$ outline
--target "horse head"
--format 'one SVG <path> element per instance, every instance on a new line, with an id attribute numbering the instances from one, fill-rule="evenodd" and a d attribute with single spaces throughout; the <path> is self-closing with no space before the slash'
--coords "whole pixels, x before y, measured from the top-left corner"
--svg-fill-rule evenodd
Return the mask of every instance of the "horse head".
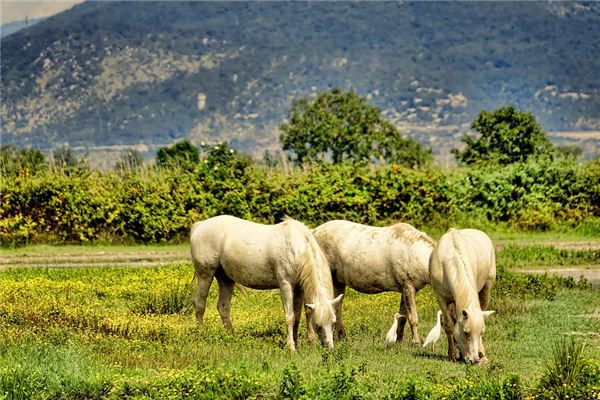
<path id="1" fill-rule="evenodd" d="M 343 294 L 342 294 L 332 300 L 324 299 L 311 304 L 306 304 L 306 306 L 312 310 L 311 321 L 310 321 L 320 340 L 322 345 L 333 349 L 334 345 L 333 340 L 333 336 L 334 326 L 336 322 L 336 315 L 334 306 L 341 300 Z"/>
<path id="2" fill-rule="evenodd" d="M 469 309 L 463 309 L 456 321 L 453 332 L 454 338 L 460 350 L 462 357 L 473 364 L 478 364 L 487 360 L 484 351 L 482 341 L 482 336 L 485 331 L 485 324 L 484 319 L 494 313 L 494 311 L 482 311 L 477 307 L 469 307 Z"/>

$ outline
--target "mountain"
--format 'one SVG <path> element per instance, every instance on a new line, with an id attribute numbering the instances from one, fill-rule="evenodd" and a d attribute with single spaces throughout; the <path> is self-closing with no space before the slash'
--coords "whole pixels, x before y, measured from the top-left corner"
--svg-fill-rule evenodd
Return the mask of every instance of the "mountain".
<path id="1" fill-rule="evenodd" d="M 22 29 L 27 28 L 36 24 L 40 22 L 46 18 L 44 17 L 40 18 L 29 19 L 18 21 L 8 23 L 0 25 L 0 37 L 4 37 L 12 34 Z"/>
<path id="2" fill-rule="evenodd" d="M 447 156 L 481 109 L 493 110 L 507 103 L 534 114 L 553 140 L 579 143 L 587 153 L 600 152 L 600 3 L 552 2 L 86 2 L 1 40 L 2 142 L 47 149 L 66 144 L 76 148 L 115 150 L 134 145 L 149 151 L 186 137 L 195 142 L 225 140 L 242 151 L 261 154 L 264 149 L 279 149 L 278 128 L 286 116 L 293 100 L 336 87 L 355 90 L 365 96 L 407 135 L 430 147 L 441 157 Z"/>

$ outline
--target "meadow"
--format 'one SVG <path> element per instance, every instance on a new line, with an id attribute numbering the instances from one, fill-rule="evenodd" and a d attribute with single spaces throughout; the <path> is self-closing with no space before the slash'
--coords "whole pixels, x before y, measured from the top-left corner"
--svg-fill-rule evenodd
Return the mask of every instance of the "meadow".
<path id="1" fill-rule="evenodd" d="M 217 284 L 212 285 L 203 327 L 196 325 L 190 300 L 194 289 L 192 264 L 167 260 L 158 266 L 130 268 L 116 262 L 125 251 L 169 252 L 170 246 L 44 246 L 2 250 L 2 255 L 16 257 L 37 254 L 44 258 L 68 255 L 82 256 L 93 262 L 95 253 L 115 254 L 113 258 L 90 267 L 52 268 L 11 268 L 0 272 L 0 399 L 81 399 L 120 398 L 135 399 L 220 398 L 293 399 L 308 398 L 337 399 L 373 399 L 560 398 L 599 399 L 600 391 L 600 291 L 588 282 L 545 275 L 528 275 L 514 272 L 522 268 L 576 264 L 600 268 L 598 249 L 558 249 L 545 244 L 557 242 L 553 233 L 522 235 L 500 234 L 492 235 L 498 246 L 499 274 L 489 307 L 497 312 L 488 321 L 484 338 L 490 362 L 482 367 L 448 362 L 446 340 L 442 336 L 434 349 L 416 347 L 407 342 L 384 350 L 383 340 L 398 306 L 399 294 L 366 295 L 348 290 L 344 316 L 348 337 L 331 351 L 307 342 L 305 322 L 301 324 L 299 350 L 294 354 L 285 348 L 283 314 L 279 291 L 236 290 L 232 303 L 232 317 L 235 333 L 229 336 L 223 328 L 216 307 Z M 434 323 L 437 305 L 430 286 L 417 294 L 421 336 L 425 336 Z M 186 251 L 185 245 L 172 246 L 174 252 Z M 595 239 L 578 237 L 580 243 Z"/>

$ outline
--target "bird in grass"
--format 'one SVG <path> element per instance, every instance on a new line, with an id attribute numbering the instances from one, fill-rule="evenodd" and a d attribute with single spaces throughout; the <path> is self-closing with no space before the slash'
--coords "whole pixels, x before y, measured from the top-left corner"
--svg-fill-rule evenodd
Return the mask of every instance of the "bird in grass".
<path id="1" fill-rule="evenodd" d="M 435 342 L 439 339 L 441 332 L 441 320 L 442 312 L 438 310 L 437 317 L 437 322 L 436 324 L 429 333 L 426 338 L 422 346 L 425 347 L 432 345 L 432 349 L 435 349 Z"/>
<path id="2" fill-rule="evenodd" d="M 385 339 L 384 343 L 384 347 L 388 348 L 395 344 L 397 340 L 397 333 L 398 321 L 401 316 L 402 318 L 402 314 L 396 313 L 394 317 L 394 321 L 391 327 L 387 333 Z"/>

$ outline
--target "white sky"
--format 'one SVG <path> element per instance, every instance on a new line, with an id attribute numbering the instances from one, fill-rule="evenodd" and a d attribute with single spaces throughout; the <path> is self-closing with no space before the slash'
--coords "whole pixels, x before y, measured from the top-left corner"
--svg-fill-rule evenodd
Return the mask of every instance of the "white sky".
<path id="1" fill-rule="evenodd" d="M 49 16 L 63 11 L 78 3 L 80 3 L 84 0 L 39 0 L 35 1 L 25 0 L 0 0 L 0 24 L 23 20 L 27 17 L 31 19 L 36 18 Z"/>

